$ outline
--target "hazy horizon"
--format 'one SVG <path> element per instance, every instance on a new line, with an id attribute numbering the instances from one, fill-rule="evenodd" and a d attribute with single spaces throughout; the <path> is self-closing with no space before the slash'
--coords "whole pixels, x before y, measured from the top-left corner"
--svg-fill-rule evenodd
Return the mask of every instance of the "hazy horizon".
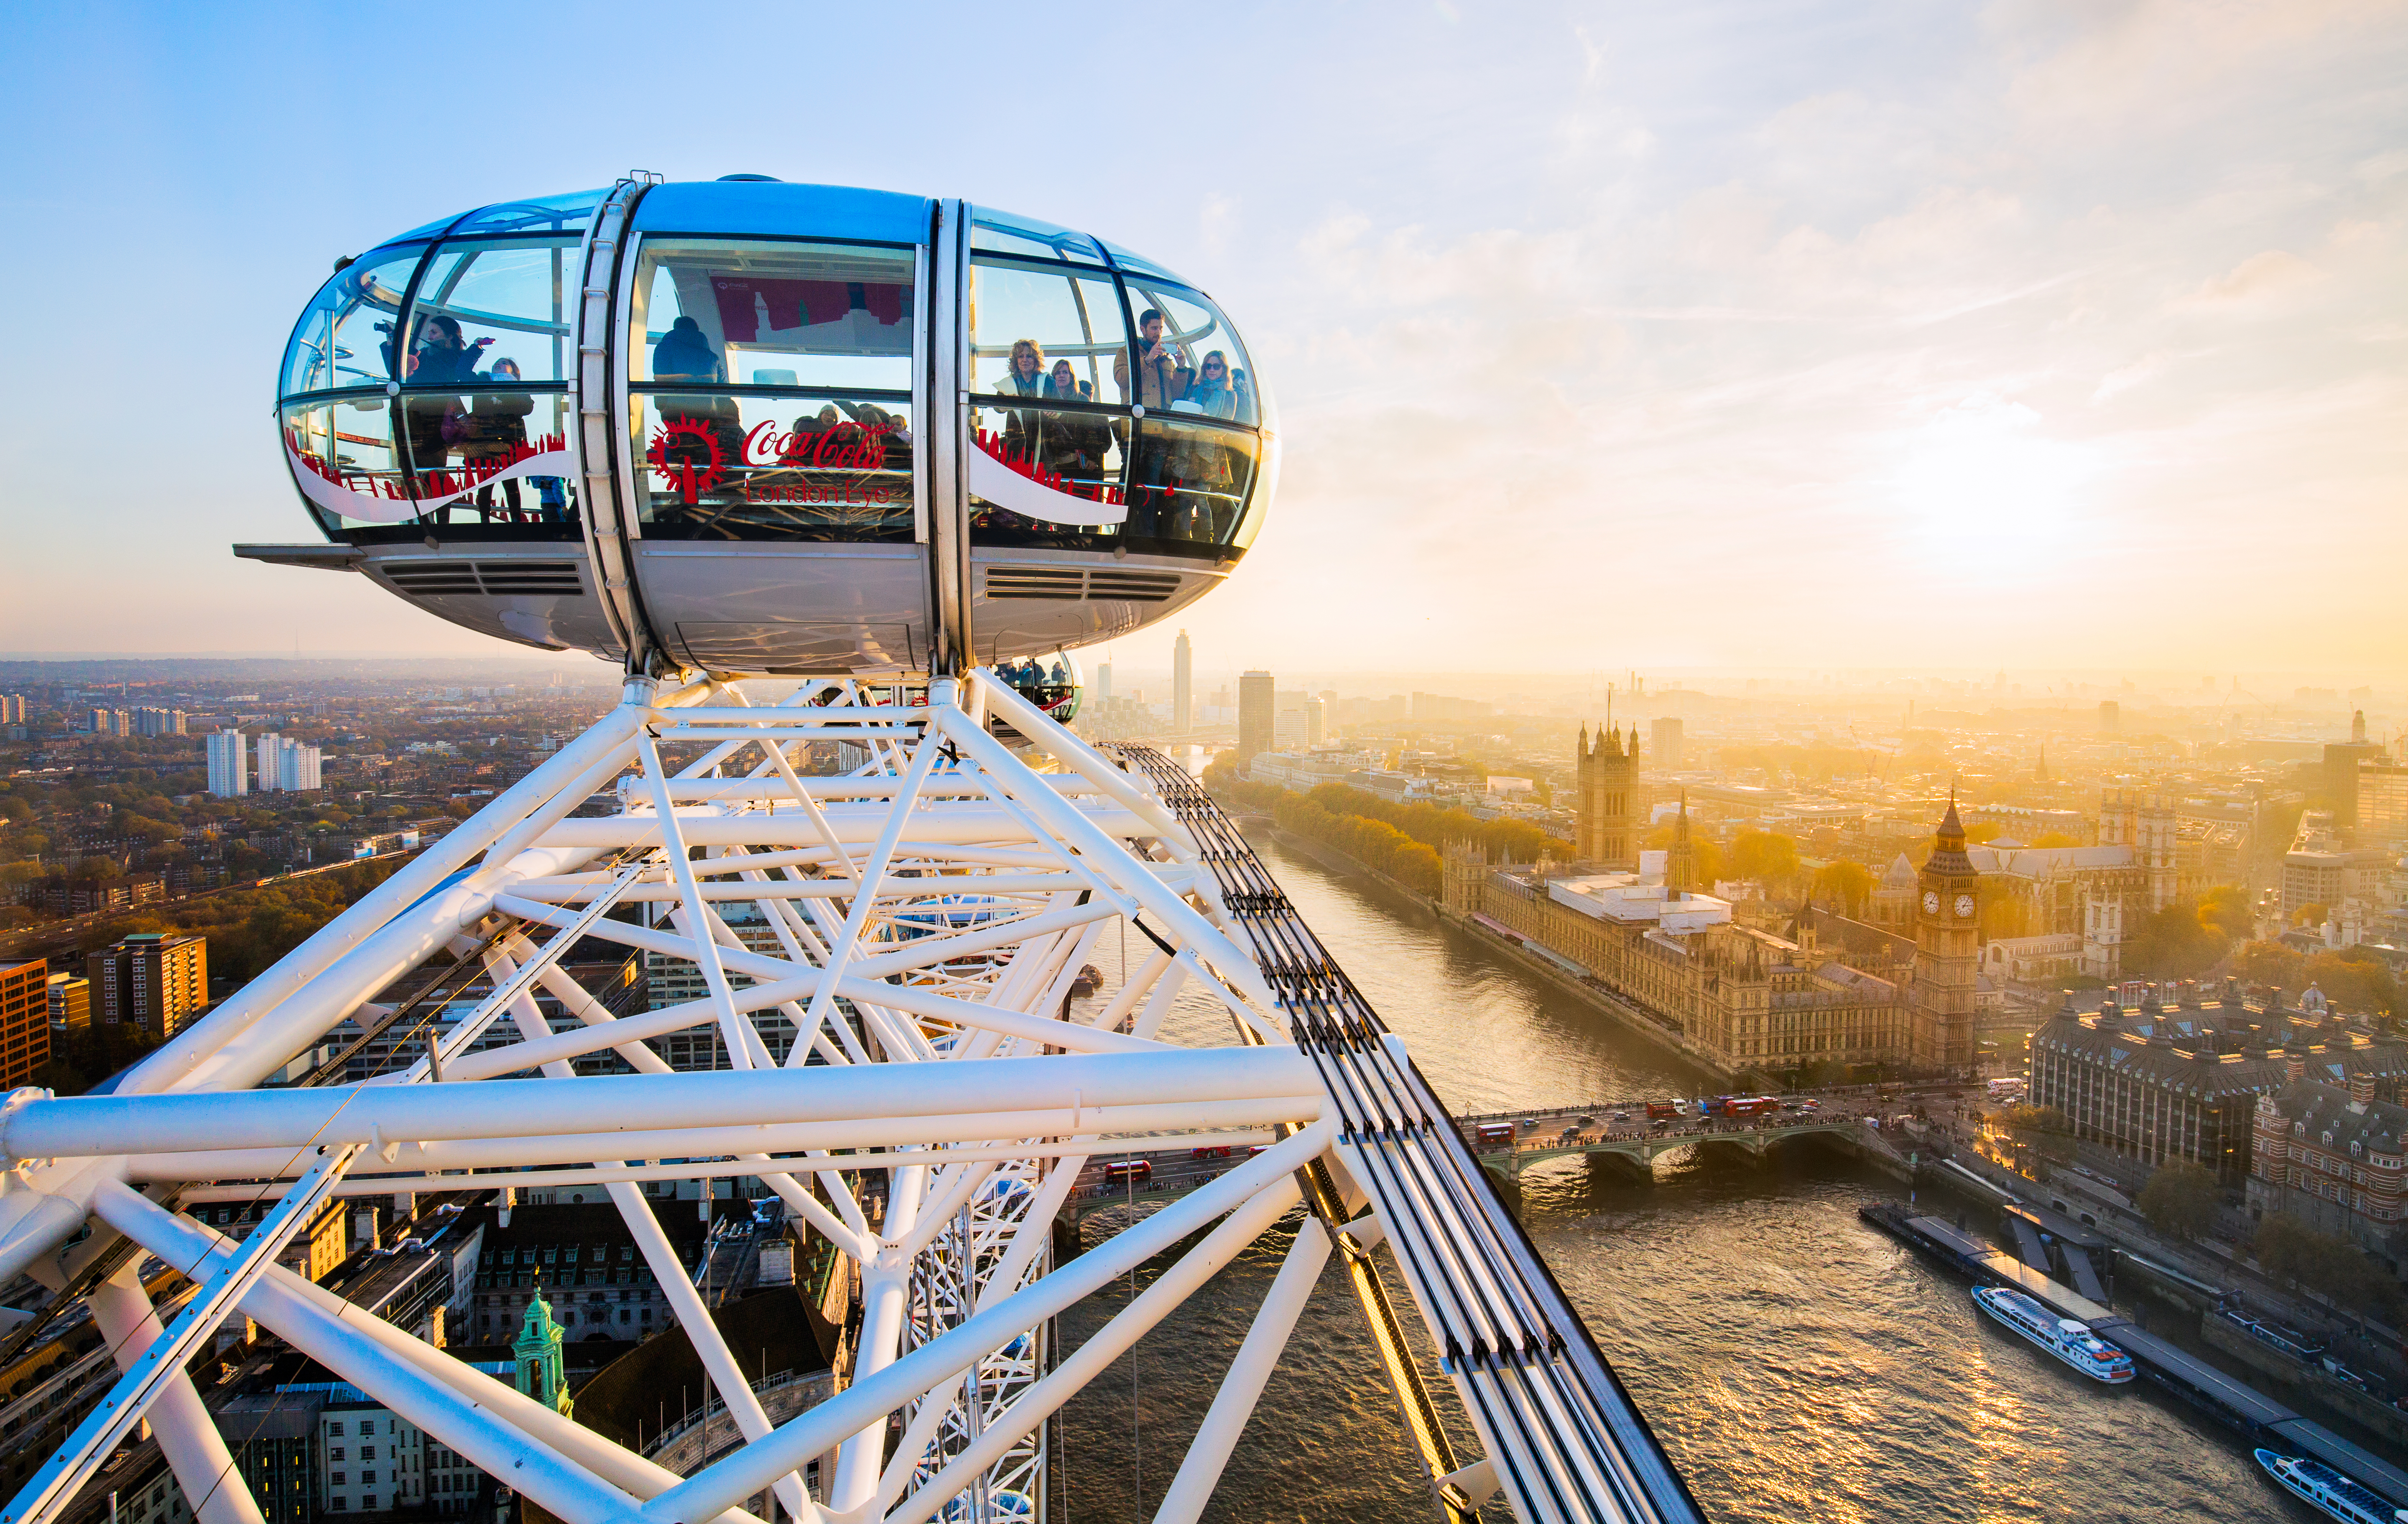
<path id="1" fill-rule="evenodd" d="M 1163 669 L 1182 624 L 1214 668 L 1277 667 L 1301 650 L 1327 668 L 1430 672 L 1818 671 L 1922 667 L 2358 680 L 2399 670 L 2408 622 L 2392 574 L 2408 560 L 2408 9 L 2398 4 L 1856 5 L 1232 7 L 1167 16 L 1078 7 L 913 19 L 730 6 L 704 28 L 662 28 L 657 10 L 432 6 L 417 13 L 451 88 L 351 29 L 254 6 L 39 13 L 20 23 L 26 78 L 0 119 L 41 144 L 3 193 L 22 232 L 5 249 L 21 361 L 0 378 L 15 490 L 6 548 L 17 568 L 0 645 L 24 653 L 198 650 L 544 658 L 443 624 L 356 578 L 234 562 L 230 542 L 314 538 L 278 460 L 268 406 L 285 335 L 336 256 L 469 206 L 605 183 L 637 165 L 690 179 L 744 171 L 965 196 L 1102 233 L 1190 275 L 1226 305 L 1281 403 L 1285 478 L 1266 531 L 1228 587 L 1164 624 L 1111 644 L 1115 662 Z M 728 69 L 725 36 L 790 38 L 810 91 L 721 89 L 706 112 L 654 104 Z M 624 90 L 629 107 L 562 131 L 561 90 Z M 1160 93 L 1140 131 L 1084 80 Z M 919 36 L 910 101 L 893 64 Z"/>

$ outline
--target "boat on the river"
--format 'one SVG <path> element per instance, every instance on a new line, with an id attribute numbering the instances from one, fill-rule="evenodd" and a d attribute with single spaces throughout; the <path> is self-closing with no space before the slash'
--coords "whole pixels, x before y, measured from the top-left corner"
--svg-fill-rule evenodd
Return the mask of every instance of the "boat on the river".
<path id="1" fill-rule="evenodd" d="M 2080 1321 L 2057 1317 L 2024 1292 L 2003 1288 L 1975 1287 L 1971 1293 L 1978 1306 L 1999 1323 L 2083 1374 L 2104 1384 L 2118 1385 L 2132 1382 L 2135 1371 L 2130 1357 L 2123 1350 L 2100 1339 Z"/>
<path id="2" fill-rule="evenodd" d="M 2313 1460 L 2284 1455 L 2260 1447 L 2254 1452 L 2259 1464 L 2290 1492 L 2343 1524 L 2398 1524 L 2408 1519 L 2408 1509 L 2397 1509 L 2374 1492 L 2327 1465 Z"/>

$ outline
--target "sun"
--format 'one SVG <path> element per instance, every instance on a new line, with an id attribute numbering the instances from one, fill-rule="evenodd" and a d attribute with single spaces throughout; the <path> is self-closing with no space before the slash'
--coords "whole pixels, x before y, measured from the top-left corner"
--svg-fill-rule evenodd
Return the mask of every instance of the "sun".
<path id="1" fill-rule="evenodd" d="M 1970 580 L 2011 580 L 2040 572 L 2079 551 L 2096 467 L 2086 447 L 2048 435 L 2041 414 L 2022 404 L 1985 394 L 1947 406 L 1904 437 L 1889 483 L 1908 557 L 1923 568 L 1950 571 Z"/>

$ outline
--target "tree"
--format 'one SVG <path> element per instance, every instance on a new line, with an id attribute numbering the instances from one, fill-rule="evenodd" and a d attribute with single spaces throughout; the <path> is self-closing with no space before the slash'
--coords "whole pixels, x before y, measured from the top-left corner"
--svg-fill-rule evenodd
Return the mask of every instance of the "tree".
<path id="1" fill-rule="evenodd" d="M 82 859 L 77 865 L 74 876 L 78 881 L 88 883 L 105 882 L 122 876 L 122 868 L 115 859 L 103 855 L 93 855 Z"/>
<path id="2" fill-rule="evenodd" d="M 2278 942 L 2254 941 L 2243 945 L 2236 954 L 2234 966 L 2240 977 L 2250 983 L 2297 991 L 2305 988 L 2306 981 L 2302 976 L 2305 961 L 2300 954 Z"/>
<path id="3" fill-rule="evenodd" d="M 2042 848 L 2070 847 L 2083 845 L 2073 836 L 2061 832 L 2051 831 L 2041 833 L 2030 845 Z"/>
<path id="4" fill-rule="evenodd" d="M 1759 880 L 1769 885 L 1794 877 L 1800 871 L 1796 841 L 1784 834 L 1758 830 L 1742 830 L 1733 838 L 1728 856 L 1728 870 L 1734 877 Z"/>
<path id="5" fill-rule="evenodd" d="M 1867 865 L 1851 861 L 1838 860 L 1828 863 L 1813 876 L 1813 895 L 1827 903 L 1836 902 L 1847 916 L 1860 919 L 1878 881 Z"/>
<path id="6" fill-rule="evenodd" d="M 2324 1295 L 2340 1307 L 2388 1320 L 2401 1298 L 2399 1285 L 2350 1239 L 2315 1230 L 2290 1214 L 2273 1213 L 2261 1219 L 2249 1249 L 2266 1275 L 2296 1289 L 2304 1286 Z"/>
<path id="7" fill-rule="evenodd" d="M 2333 1004 L 2352 1013 L 2396 1014 L 2401 993 L 2395 976 L 2371 953 L 2356 947 L 2333 952 L 2319 952 L 2306 960 L 2300 973 L 2305 980 L 2316 986 Z"/>
<path id="8" fill-rule="evenodd" d="M 2161 909 L 2143 915 L 2126 941 L 2122 962 L 2128 974 L 2145 978 L 2171 979 L 2197 976 L 2221 961 L 2229 944 L 2221 928 L 2203 920 L 2199 899 L 2178 899 Z"/>
<path id="9" fill-rule="evenodd" d="M 2222 1193 L 2214 1173 L 2199 1164 L 2177 1160 L 2157 1169 L 2135 1200 L 2140 1210 L 2159 1232 L 2182 1240 L 2195 1240 L 2206 1234 L 2212 1228 Z"/>
<path id="10" fill-rule="evenodd" d="M 2310 903 L 2301 905 L 2292 912 L 2288 921 L 2292 927 L 2319 927 L 2329 918 L 2329 907 L 2322 903 Z"/>

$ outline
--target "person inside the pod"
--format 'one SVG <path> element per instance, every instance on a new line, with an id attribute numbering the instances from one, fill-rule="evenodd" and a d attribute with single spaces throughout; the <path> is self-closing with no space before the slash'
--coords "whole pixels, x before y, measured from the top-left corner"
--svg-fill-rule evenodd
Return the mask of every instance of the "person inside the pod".
<path id="1" fill-rule="evenodd" d="M 473 381 L 480 350 L 493 342 L 490 337 L 467 344 L 456 318 L 439 313 L 423 318 L 406 363 L 406 382 L 413 387 L 464 385 Z M 451 421 L 462 411 L 457 395 L 416 393 L 408 398 L 402 410 L 412 470 L 420 479 L 414 496 L 442 496 L 444 483 L 425 478 L 445 469 L 458 426 Z"/>
<path id="2" fill-rule="evenodd" d="M 1042 446 L 1042 464 L 1068 479 L 1083 496 L 1097 497 L 1104 476 L 1104 461 L 1112 445 L 1110 421 L 1102 417 L 1069 410 L 1048 414 Z M 1049 377 L 1046 396 L 1058 401 L 1087 402 L 1094 400 L 1087 383 L 1079 380 L 1069 359 L 1055 360 Z"/>
<path id="3" fill-rule="evenodd" d="M 713 384 L 724 382 L 724 364 L 693 317 L 681 314 L 673 322 L 670 330 L 655 346 L 652 358 L 653 380 L 677 380 Z"/>
<path id="4" fill-rule="evenodd" d="M 536 399 L 531 393 L 509 392 L 477 394 L 458 434 L 464 463 L 473 477 L 481 470 L 489 477 L 524 457 L 528 442 L 524 420 L 534 410 Z M 520 481 L 512 477 L 499 483 L 507 507 L 501 518 L 506 522 L 522 522 Z M 517 362 L 506 357 L 494 360 L 484 378 L 496 383 L 516 383 L 522 379 Z M 484 522 L 494 522 L 494 484 L 487 479 L 477 489 L 476 505 Z M 449 522 L 450 505 L 439 510 L 442 521 Z"/>
<path id="5" fill-rule="evenodd" d="M 1164 410 L 1182 397 L 1195 370 L 1183 349 L 1164 339 L 1165 315 L 1158 308 L 1146 308 L 1140 316 L 1134 387 L 1127 357 L 1115 357 L 1114 378 L 1124 399 L 1150 411 Z M 1163 518 L 1168 504 L 1165 485 L 1172 477 L 1171 440 L 1162 433 L 1140 425 L 1124 532 L 1133 537 L 1157 537 L 1164 532 Z"/>

